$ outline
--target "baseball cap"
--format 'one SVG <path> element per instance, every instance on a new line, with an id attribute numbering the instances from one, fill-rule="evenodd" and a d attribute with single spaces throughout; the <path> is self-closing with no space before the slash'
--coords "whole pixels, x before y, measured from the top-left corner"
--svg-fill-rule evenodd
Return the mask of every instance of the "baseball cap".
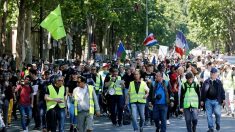
<path id="1" fill-rule="evenodd" d="M 217 69 L 213 67 L 210 72 L 213 73 L 217 73 L 219 71 Z"/>

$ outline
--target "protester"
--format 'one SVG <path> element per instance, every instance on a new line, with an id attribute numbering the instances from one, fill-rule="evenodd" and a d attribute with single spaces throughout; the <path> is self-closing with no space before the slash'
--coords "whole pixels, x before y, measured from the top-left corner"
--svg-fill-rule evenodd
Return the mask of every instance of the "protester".
<path id="1" fill-rule="evenodd" d="M 150 88 L 150 100 L 149 104 L 152 108 L 153 106 L 153 118 L 155 122 L 156 130 L 156 132 L 166 132 L 166 127 L 167 113 L 168 105 L 170 102 L 170 87 L 169 82 L 168 82 L 163 79 L 163 75 L 161 72 L 157 72 L 155 76 L 155 80 L 152 85 L 152 88 Z M 159 121 L 161 121 L 161 125 L 160 126 Z"/>
<path id="2" fill-rule="evenodd" d="M 196 132 L 196 128 L 198 120 L 198 110 L 200 103 L 200 94 L 199 85 L 194 81 L 194 77 L 192 73 L 190 72 L 189 72 L 185 75 L 187 80 L 186 82 L 182 84 L 181 93 L 180 99 L 181 97 L 180 104 L 180 111 L 183 112 L 184 112 L 187 129 L 188 132 Z"/>
<path id="3" fill-rule="evenodd" d="M 25 78 L 23 84 L 19 84 L 16 89 L 16 90 L 14 91 L 19 93 L 19 107 L 21 118 L 21 124 L 24 132 L 28 132 L 29 131 L 28 128 L 30 121 L 32 117 L 33 99 L 34 101 L 33 91 L 32 87 L 30 83 L 31 80 L 30 76 L 25 76 Z"/>
<path id="4" fill-rule="evenodd" d="M 48 86 L 46 90 L 45 97 L 47 108 L 46 118 L 47 120 L 47 130 L 49 131 L 56 132 L 57 126 L 59 126 L 59 132 L 64 132 L 65 118 L 65 104 L 66 100 L 65 95 L 66 97 L 66 91 L 63 85 L 64 81 L 64 78 L 61 76 L 55 76 L 54 81 L 54 83 Z"/>
<path id="5" fill-rule="evenodd" d="M 207 114 L 208 128 L 209 128 L 208 132 L 213 132 L 214 130 L 214 123 L 212 114 L 214 113 L 216 118 L 216 130 L 218 131 L 220 130 L 221 106 L 221 105 L 225 105 L 225 93 L 222 82 L 217 78 L 218 76 L 218 71 L 217 69 L 213 67 L 210 72 L 210 78 L 206 80 L 203 84 L 201 96 L 201 105 L 205 105 L 206 112 Z"/>
<path id="6" fill-rule="evenodd" d="M 136 131 L 140 130 L 140 132 L 143 132 L 143 129 L 145 120 L 144 113 L 145 109 L 146 101 L 147 98 L 149 93 L 149 89 L 147 85 L 144 81 L 141 81 L 140 74 L 139 70 L 134 73 L 134 76 L 135 80 L 130 82 L 129 88 L 128 97 L 126 97 L 126 105 L 128 105 L 130 101 L 132 117 L 132 125 L 134 129 L 135 132 L 138 132 Z M 138 116 L 138 112 L 140 117 L 139 129 L 138 130 L 137 122 Z M 129 102 L 127 102 L 127 101 L 129 97 Z"/>
<path id="7" fill-rule="evenodd" d="M 109 103 L 110 110 L 111 114 L 111 119 L 114 126 L 118 126 L 116 125 L 122 126 L 122 122 L 123 110 L 124 103 L 123 92 L 122 93 L 124 86 L 124 82 L 121 81 L 121 77 L 119 76 L 118 75 L 118 71 L 117 69 L 113 69 L 111 75 L 106 77 L 105 82 L 105 87 L 109 88 L 108 89 L 108 93 L 110 96 L 109 101 L 112 103 Z M 116 118 L 116 117 L 118 116 L 118 122 Z"/>
<path id="8" fill-rule="evenodd" d="M 87 84 L 86 81 L 87 81 L 85 77 L 81 76 L 78 79 L 78 87 L 74 89 L 73 94 L 75 110 L 75 115 L 77 115 L 78 119 L 78 126 L 79 132 L 92 132 L 93 130 L 93 126 L 94 122 L 93 119 L 93 115 L 96 114 L 98 116 L 100 116 L 100 110 L 97 98 L 93 86 Z"/>

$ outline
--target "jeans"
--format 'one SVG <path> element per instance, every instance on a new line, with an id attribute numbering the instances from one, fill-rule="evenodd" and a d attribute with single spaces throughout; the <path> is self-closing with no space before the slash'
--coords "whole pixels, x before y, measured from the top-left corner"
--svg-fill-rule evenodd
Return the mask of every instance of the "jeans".
<path id="1" fill-rule="evenodd" d="M 111 97 L 110 95 L 111 107 L 111 119 L 113 124 L 116 125 L 117 123 L 117 121 L 116 118 L 118 114 L 118 123 L 119 125 L 122 124 L 123 108 L 124 104 L 123 97 L 122 95 L 112 95 Z"/>
<path id="2" fill-rule="evenodd" d="M 47 127 L 48 131 L 55 132 L 56 132 L 57 124 L 58 121 L 59 127 L 59 132 L 64 132 L 65 130 L 64 131 L 65 119 L 65 108 L 54 108 L 49 110 L 48 110 L 46 114 L 47 122 Z"/>
<path id="3" fill-rule="evenodd" d="M 40 111 L 39 104 L 37 100 L 37 96 L 35 94 L 34 96 L 34 106 L 32 110 L 33 117 L 35 122 L 35 128 L 40 128 L 41 124 L 40 115 Z"/>
<path id="4" fill-rule="evenodd" d="M 26 130 L 26 127 L 29 125 L 30 121 L 31 117 L 32 119 L 32 109 L 30 105 L 28 106 L 19 105 L 19 109 L 21 117 L 21 123 L 23 130 Z M 27 116 L 27 121 L 25 117 Z"/>
<path id="5" fill-rule="evenodd" d="M 186 120 L 187 131 L 190 132 L 195 132 L 196 130 L 196 128 L 198 120 L 198 109 L 196 108 L 186 108 L 185 110 L 184 108 L 185 122 Z"/>
<path id="6" fill-rule="evenodd" d="M 206 99 L 205 104 L 206 111 L 207 115 L 208 127 L 209 129 L 213 129 L 214 127 L 213 119 L 212 115 L 214 112 L 216 120 L 216 125 L 220 125 L 221 111 L 221 106 L 217 100 L 214 100 Z"/>
<path id="7" fill-rule="evenodd" d="M 128 94 L 129 89 L 128 88 L 124 88 L 126 89 L 123 89 L 124 97 L 124 101 L 126 101 L 126 98 Z M 130 103 L 128 101 L 127 106 L 127 107 L 130 112 Z"/>
<path id="8" fill-rule="evenodd" d="M 70 123 L 73 124 L 77 124 L 77 119 L 75 115 L 75 109 L 74 104 L 72 100 L 72 97 L 69 97 L 68 99 L 69 103 L 68 101 L 69 104 L 68 107 L 70 118 Z"/>
<path id="9" fill-rule="evenodd" d="M 93 129 L 93 123 L 94 125 L 93 120 L 93 115 L 89 114 L 89 111 L 80 111 L 79 113 L 78 111 L 77 119 L 78 117 L 77 121 L 78 119 L 78 126 L 79 132 L 83 132 L 92 131 Z"/>
<path id="10" fill-rule="evenodd" d="M 46 128 L 46 106 L 45 101 L 40 101 L 39 104 L 40 117 L 40 121 L 42 124 L 42 128 Z"/>
<path id="11" fill-rule="evenodd" d="M 166 132 L 166 124 L 167 114 L 168 106 L 165 104 L 154 104 L 153 111 L 153 118 L 155 122 L 155 125 L 158 132 L 160 128 L 159 120 L 160 122 L 161 120 L 161 132 Z"/>
<path id="12" fill-rule="evenodd" d="M 3 119 L 5 124 L 7 125 L 8 123 L 8 114 L 9 110 L 8 112 L 10 101 L 6 99 L 4 100 L 3 109 Z"/>
<path id="13" fill-rule="evenodd" d="M 138 113 L 140 117 L 140 119 L 139 126 L 142 127 L 144 126 L 145 118 L 144 112 L 145 110 L 145 104 L 136 103 L 132 103 L 131 106 L 132 121 L 132 125 L 134 129 L 134 130 L 138 130 L 137 122 L 138 118 Z"/>

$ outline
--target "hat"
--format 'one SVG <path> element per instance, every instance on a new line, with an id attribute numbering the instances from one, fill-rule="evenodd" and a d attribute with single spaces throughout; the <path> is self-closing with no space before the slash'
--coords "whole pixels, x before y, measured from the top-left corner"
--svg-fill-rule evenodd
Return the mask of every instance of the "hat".
<path id="1" fill-rule="evenodd" d="M 102 67 L 109 67 L 109 64 L 105 63 L 103 63 Z"/>
<path id="2" fill-rule="evenodd" d="M 217 73 L 219 71 L 217 69 L 213 67 L 210 72 L 213 73 Z"/>

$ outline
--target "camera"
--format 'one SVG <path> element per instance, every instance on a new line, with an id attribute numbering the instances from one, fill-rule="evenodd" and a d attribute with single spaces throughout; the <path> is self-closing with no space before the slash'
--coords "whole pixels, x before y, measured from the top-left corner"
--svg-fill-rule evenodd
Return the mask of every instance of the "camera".
<path id="1" fill-rule="evenodd" d="M 157 100 L 159 100 L 163 97 L 162 96 L 161 94 L 157 94 L 156 97 Z"/>

